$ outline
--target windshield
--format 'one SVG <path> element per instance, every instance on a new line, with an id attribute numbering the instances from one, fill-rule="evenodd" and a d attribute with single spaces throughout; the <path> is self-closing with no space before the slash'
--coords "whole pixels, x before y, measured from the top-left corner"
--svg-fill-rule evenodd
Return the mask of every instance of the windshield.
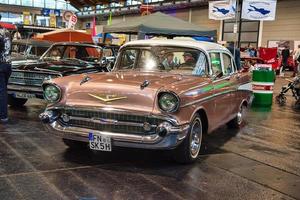
<path id="1" fill-rule="evenodd" d="M 35 46 L 35 47 L 33 46 L 28 53 L 28 55 L 32 55 L 40 57 L 41 56 L 47 51 L 48 47 L 39 47 Z"/>
<path id="2" fill-rule="evenodd" d="M 70 60 L 68 59 L 75 60 L 91 62 L 97 62 L 101 61 L 102 57 L 102 49 L 99 47 L 88 46 L 80 45 L 53 45 L 41 59 L 46 60 Z"/>
<path id="3" fill-rule="evenodd" d="M 28 45 L 27 47 L 27 45 L 19 44 L 12 44 L 12 52 L 15 53 L 23 53 L 24 54 L 27 50 Z"/>
<path id="4" fill-rule="evenodd" d="M 201 51 L 189 48 L 167 47 L 153 47 L 151 48 L 129 48 L 122 50 L 116 68 L 118 70 L 129 70 L 152 71 L 162 71 L 179 74 L 191 75 L 206 76 L 207 74 L 207 62 L 205 54 Z"/>

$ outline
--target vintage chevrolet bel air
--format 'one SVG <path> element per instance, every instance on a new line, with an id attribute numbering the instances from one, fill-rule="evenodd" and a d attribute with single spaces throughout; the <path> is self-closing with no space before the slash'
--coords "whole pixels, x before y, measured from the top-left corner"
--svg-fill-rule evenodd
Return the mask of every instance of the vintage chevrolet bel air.
<path id="1" fill-rule="evenodd" d="M 245 109 L 250 105 L 252 98 L 250 79 L 249 74 L 238 72 L 231 54 L 226 48 L 215 43 L 171 40 L 142 40 L 128 43 L 121 48 L 116 63 L 112 72 L 94 74 L 69 76 L 48 81 L 43 84 L 44 95 L 49 103 L 46 109 L 40 116 L 41 120 L 52 134 L 62 137 L 65 144 L 73 148 L 88 146 L 93 150 L 112 151 L 115 146 L 150 149 L 168 149 L 173 151 L 175 161 L 186 163 L 195 161 L 200 151 L 202 136 L 225 124 L 231 127 L 240 127 L 244 121 Z"/>

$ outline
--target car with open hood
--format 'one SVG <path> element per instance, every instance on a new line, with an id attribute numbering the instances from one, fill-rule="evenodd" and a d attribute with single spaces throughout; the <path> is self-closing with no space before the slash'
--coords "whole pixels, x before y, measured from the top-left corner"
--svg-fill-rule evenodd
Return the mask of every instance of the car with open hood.
<path id="1" fill-rule="evenodd" d="M 195 161 L 199 154 L 203 135 L 211 132 L 222 125 L 227 124 L 231 127 L 240 127 L 244 122 L 245 109 L 251 104 L 252 98 L 251 86 L 249 73 L 242 73 L 237 71 L 232 54 L 224 47 L 214 43 L 190 41 L 162 40 L 141 40 L 127 43 L 121 48 L 114 69 L 108 73 L 84 74 L 51 80 L 43 84 L 44 95 L 48 102 L 46 110 L 39 116 L 51 134 L 62 137 L 66 145 L 75 148 L 89 145 L 90 149 L 105 151 L 111 151 L 116 147 L 124 147 L 150 149 L 167 149 L 172 150 L 177 161 L 186 163 Z"/>
<path id="2" fill-rule="evenodd" d="M 8 83 L 8 103 L 12 106 L 22 106 L 31 98 L 38 98 L 43 99 L 43 94 L 42 85 L 45 80 L 53 79 L 59 77 L 67 76 L 76 74 L 87 73 L 102 72 L 107 71 L 107 62 L 103 62 L 103 53 L 102 48 L 96 45 L 80 43 L 74 43 L 69 42 L 65 43 L 55 43 L 46 51 L 36 63 L 29 63 L 17 66 L 13 68 L 11 76 Z"/>

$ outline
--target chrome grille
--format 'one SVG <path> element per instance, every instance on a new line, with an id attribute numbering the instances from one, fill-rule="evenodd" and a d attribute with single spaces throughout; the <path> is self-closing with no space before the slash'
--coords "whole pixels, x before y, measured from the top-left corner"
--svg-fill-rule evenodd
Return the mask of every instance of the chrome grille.
<path id="1" fill-rule="evenodd" d="M 52 79 L 58 77 L 58 75 L 57 75 L 42 73 L 18 71 L 13 71 L 9 80 L 9 84 L 23 85 L 30 86 L 41 86 L 45 79 L 46 80 Z"/>
<path id="2" fill-rule="evenodd" d="M 94 130 L 121 133 L 145 135 L 155 134 L 156 128 L 159 124 L 163 122 L 163 120 L 149 116 L 142 116 L 126 114 L 115 113 L 99 111 L 78 110 L 74 109 L 67 109 L 60 112 L 66 114 L 70 117 L 70 122 L 64 122 L 61 117 L 58 122 L 64 126 L 70 126 L 75 127 L 86 128 Z M 151 129 L 147 131 L 144 130 L 143 125 L 145 123 L 151 124 Z M 102 121 L 109 121 L 109 123 L 105 122 Z"/>

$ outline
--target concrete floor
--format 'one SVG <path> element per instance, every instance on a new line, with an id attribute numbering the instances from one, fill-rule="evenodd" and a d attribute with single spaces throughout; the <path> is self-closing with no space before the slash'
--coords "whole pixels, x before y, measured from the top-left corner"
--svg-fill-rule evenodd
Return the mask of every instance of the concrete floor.
<path id="1" fill-rule="evenodd" d="M 249 111 L 247 119 L 247 125 L 239 131 L 230 130 L 225 127 L 221 128 L 208 136 L 205 140 L 200 158 L 194 165 L 180 165 L 170 161 L 166 152 L 125 149 L 117 149 L 112 153 L 106 153 L 86 151 L 73 151 L 69 149 L 57 138 L 51 136 L 44 132 L 38 117 L 44 106 L 43 101 L 31 101 L 21 110 L 10 109 L 11 122 L 7 125 L 0 125 L 0 200 L 17 199 L 77 199 L 86 200 L 119 199 L 247 199 L 300 199 L 300 111 L 295 110 L 291 104 L 295 101 L 288 96 L 288 105 L 281 107 L 275 104 L 270 111 L 257 109 Z M 276 81 L 276 93 L 284 82 L 283 78 Z"/>

